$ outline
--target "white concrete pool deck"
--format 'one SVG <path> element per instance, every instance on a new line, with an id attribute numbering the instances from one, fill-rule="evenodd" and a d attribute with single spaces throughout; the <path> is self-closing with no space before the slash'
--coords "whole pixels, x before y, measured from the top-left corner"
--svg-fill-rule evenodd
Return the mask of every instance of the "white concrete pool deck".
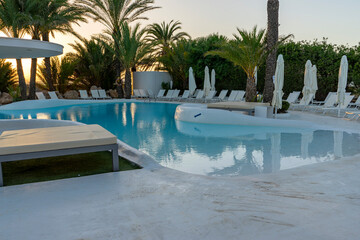
<path id="1" fill-rule="evenodd" d="M 254 175 L 246 177 L 210 177 L 188 174 L 165 168 L 148 168 L 132 171 L 102 174 L 98 175 L 0 188 L 0 239 L 62 239 L 240 239 L 358 239 L 360 232 L 360 156 L 354 157 L 287 170 L 272 174 Z M 360 132 L 360 123 L 311 113 L 293 112 L 291 118 L 319 123 L 350 131 Z"/>

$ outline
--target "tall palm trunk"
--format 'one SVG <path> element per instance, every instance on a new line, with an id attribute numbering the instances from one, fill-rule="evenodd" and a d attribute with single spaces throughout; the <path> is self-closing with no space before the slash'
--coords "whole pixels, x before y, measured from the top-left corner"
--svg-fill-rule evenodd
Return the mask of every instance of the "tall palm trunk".
<path id="1" fill-rule="evenodd" d="M 125 74 L 125 97 L 126 99 L 130 99 L 131 97 L 131 69 L 127 68 Z"/>
<path id="2" fill-rule="evenodd" d="M 256 101 L 256 97 L 257 95 L 256 91 L 255 78 L 253 77 L 249 77 L 247 78 L 246 91 L 246 102 L 252 102 Z"/>
<path id="3" fill-rule="evenodd" d="M 32 58 L 31 61 L 31 67 L 30 78 L 29 95 L 29 99 L 35 99 L 36 85 L 36 76 L 37 62 L 37 58 Z"/>
<path id="4" fill-rule="evenodd" d="M 27 96 L 27 88 L 24 75 L 23 70 L 21 59 L 16 59 L 17 67 L 18 78 L 19 80 L 19 84 L 21 95 L 22 100 L 26 100 Z"/>
<path id="5" fill-rule="evenodd" d="M 45 78 L 46 80 L 50 91 L 54 91 L 55 90 L 52 77 L 51 70 L 51 66 L 50 57 L 46 57 L 44 60 L 45 66 Z M 49 42 L 49 33 L 47 32 L 43 34 L 42 35 L 42 40 L 45 41 Z"/>
<path id="6" fill-rule="evenodd" d="M 273 48 L 276 46 L 278 39 L 278 24 L 279 4 L 279 0 L 268 0 L 267 5 L 268 20 L 267 33 L 267 44 L 268 50 L 273 50 L 267 58 L 266 63 L 266 73 L 265 77 L 264 96 L 264 102 L 271 102 L 273 95 L 274 88 L 273 81 L 273 77 L 275 73 L 276 67 L 276 61 L 277 49 Z"/>

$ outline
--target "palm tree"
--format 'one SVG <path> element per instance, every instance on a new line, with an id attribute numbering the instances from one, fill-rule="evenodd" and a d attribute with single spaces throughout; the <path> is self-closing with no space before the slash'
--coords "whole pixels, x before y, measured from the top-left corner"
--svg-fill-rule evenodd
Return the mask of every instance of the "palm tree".
<path id="1" fill-rule="evenodd" d="M 75 5 L 87 12 L 87 16 L 93 19 L 94 21 L 99 22 L 105 26 L 105 30 L 104 33 L 115 41 L 115 38 L 120 38 L 121 27 L 124 22 L 129 23 L 133 22 L 137 20 L 145 20 L 149 19 L 142 14 L 147 13 L 145 12 L 159 8 L 154 6 L 154 0 L 75 0 Z M 119 77 L 121 73 L 121 66 L 119 62 L 117 62 L 117 77 Z"/>
<path id="2" fill-rule="evenodd" d="M 267 33 L 267 43 L 268 51 L 272 50 L 268 56 L 266 62 L 266 73 L 265 78 L 264 95 L 264 99 L 263 97 L 264 102 L 271 102 L 274 88 L 273 83 L 273 79 L 272 79 L 275 74 L 276 65 L 277 51 L 276 45 L 278 41 L 278 30 L 279 22 L 278 24 L 279 4 L 279 0 L 268 0 L 267 5 L 268 20 Z"/>
<path id="3" fill-rule="evenodd" d="M 72 56 L 66 55 L 60 59 L 57 57 L 50 57 L 51 63 L 51 74 L 55 84 L 56 84 L 56 90 L 63 94 L 68 90 L 77 89 L 79 86 L 79 82 L 74 76 L 75 68 L 77 61 Z M 46 80 L 46 67 L 44 61 L 39 67 L 37 72 L 40 82 L 36 84 L 40 88 L 45 90 L 49 90 L 48 82 Z"/>
<path id="4" fill-rule="evenodd" d="M 54 32 L 67 33 L 71 33 L 77 35 L 73 30 L 72 25 L 73 23 L 78 24 L 79 21 L 86 22 L 86 20 L 84 17 L 84 11 L 76 6 L 70 4 L 68 0 L 40 0 L 38 6 L 40 10 L 39 15 L 39 28 L 43 41 L 49 41 L 50 34 L 54 37 Z M 55 90 L 54 85 L 51 76 L 51 67 L 50 58 L 45 58 L 46 73 L 46 77 L 48 84 L 50 90 Z"/>
<path id="5" fill-rule="evenodd" d="M 177 32 L 182 29 L 181 28 L 181 23 L 178 21 L 174 22 L 174 20 L 172 20 L 168 23 L 163 22 L 160 24 L 155 23 L 148 26 L 147 31 L 148 37 L 147 35 L 146 40 L 150 42 L 154 47 L 153 50 L 154 54 L 158 57 L 165 55 L 171 46 L 171 44 L 173 44 L 179 40 L 185 39 L 191 37 L 185 32 Z"/>
<path id="6" fill-rule="evenodd" d="M 24 14 L 23 1 L 21 0 L 0 0 L 0 30 L 9 37 L 20 38 L 24 35 L 26 23 L 28 20 L 27 16 Z M 18 79 L 19 81 L 19 85 L 21 93 L 21 97 L 24 101 L 27 97 L 26 94 L 27 90 L 21 59 L 16 59 Z"/>
<path id="7" fill-rule="evenodd" d="M 104 88 L 112 88 L 113 81 L 111 79 L 115 78 L 114 57 L 112 53 L 103 43 L 103 42 L 93 38 L 89 40 L 79 37 L 80 42 L 77 41 L 73 44 L 69 45 L 73 47 L 74 51 L 73 53 L 68 53 L 67 55 L 77 60 L 75 68 L 75 74 L 76 78 L 78 78 L 82 85 L 88 89 L 93 85 L 98 87 L 100 86 Z"/>
<path id="8" fill-rule="evenodd" d="M 219 49 L 207 52 L 204 56 L 211 55 L 216 55 L 226 59 L 232 62 L 237 66 L 241 67 L 245 72 L 247 76 L 246 93 L 246 101 L 256 101 L 256 90 L 254 70 L 256 66 L 260 66 L 266 58 L 267 54 L 267 47 L 265 39 L 265 30 L 261 28 L 258 32 L 256 26 L 250 31 L 237 29 L 239 36 L 234 34 L 235 39 L 221 45 Z"/>
<path id="9" fill-rule="evenodd" d="M 144 41 L 143 37 L 146 32 L 145 29 L 140 30 L 140 24 L 136 24 L 134 28 L 129 27 L 129 25 L 125 22 L 121 25 L 121 30 L 120 34 L 113 34 L 114 41 L 109 48 L 113 53 L 115 57 L 121 64 L 125 70 L 125 98 L 131 98 L 131 86 L 132 73 L 133 69 L 142 64 L 149 62 L 146 58 L 151 50 L 151 46 Z"/>
<path id="10" fill-rule="evenodd" d="M 187 73 L 190 66 L 190 62 L 191 58 L 189 53 L 191 52 L 191 42 L 184 39 L 175 43 L 171 43 L 168 51 L 165 52 L 165 54 L 157 58 L 161 65 L 159 69 L 168 71 L 172 78 L 174 83 L 174 87 L 184 89 L 188 89 L 188 82 Z"/>

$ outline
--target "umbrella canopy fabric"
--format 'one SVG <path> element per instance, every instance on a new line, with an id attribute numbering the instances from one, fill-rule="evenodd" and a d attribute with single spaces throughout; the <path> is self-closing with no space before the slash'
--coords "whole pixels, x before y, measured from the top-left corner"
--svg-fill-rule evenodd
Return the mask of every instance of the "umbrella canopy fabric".
<path id="1" fill-rule="evenodd" d="M 196 85 L 195 78 L 194 76 L 192 67 L 190 67 L 189 70 L 189 89 L 190 95 L 193 95 L 195 91 L 197 86 Z"/>
<path id="2" fill-rule="evenodd" d="M 63 46 L 58 44 L 42 41 L 36 40 L 22 39 L 14 38 L 0 37 L 0 59 L 8 59 L 12 58 L 14 59 L 29 58 L 50 57 L 62 54 L 63 52 Z"/>
<path id="3" fill-rule="evenodd" d="M 317 78 L 317 69 L 316 65 L 313 65 L 311 71 L 312 75 L 311 73 L 311 84 L 310 86 L 311 90 L 311 94 L 312 92 L 313 96 L 315 96 L 317 89 L 318 91 Z"/>
<path id="4" fill-rule="evenodd" d="M 275 83 L 274 89 L 272 102 L 272 106 L 277 109 L 281 109 L 282 107 L 282 102 L 283 92 L 282 90 L 284 82 L 284 60 L 282 55 L 281 54 L 278 56 L 275 74 L 275 78 L 274 85 Z"/>
<path id="5" fill-rule="evenodd" d="M 304 81 L 304 86 L 302 90 L 303 97 L 306 103 L 307 102 L 310 100 L 308 98 L 312 95 L 310 95 L 312 91 L 311 87 L 312 75 L 312 65 L 310 60 L 307 60 L 306 65 L 305 63 Z"/>
<path id="6" fill-rule="evenodd" d="M 211 88 L 210 80 L 210 76 L 209 69 L 206 65 L 205 70 L 204 85 L 203 91 L 204 89 L 204 94 L 206 97 L 209 93 Z"/>
<path id="7" fill-rule="evenodd" d="M 341 63 L 339 71 L 338 85 L 337 94 L 337 102 L 339 106 L 345 103 L 345 95 L 347 83 L 348 67 L 348 63 L 347 58 L 344 54 L 341 59 Z"/>
<path id="8" fill-rule="evenodd" d="M 215 81 L 216 83 L 215 75 L 215 71 L 216 70 L 212 69 L 211 76 L 211 90 L 214 91 L 215 91 Z"/>

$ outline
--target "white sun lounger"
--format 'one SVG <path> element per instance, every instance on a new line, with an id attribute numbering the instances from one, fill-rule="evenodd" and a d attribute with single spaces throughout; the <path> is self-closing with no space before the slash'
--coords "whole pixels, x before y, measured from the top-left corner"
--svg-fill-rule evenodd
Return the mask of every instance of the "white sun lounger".
<path id="1" fill-rule="evenodd" d="M 182 95 L 182 96 L 177 99 L 181 101 L 183 100 L 184 101 L 189 98 L 190 94 L 190 91 L 189 90 L 185 90 Z"/>
<path id="2" fill-rule="evenodd" d="M 330 94 L 330 96 L 324 101 L 323 105 L 309 105 L 304 107 L 304 110 L 316 111 L 321 110 L 325 107 L 333 107 L 335 105 L 337 98 L 336 100 L 337 95 L 335 94 Z"/>
<path id="3" fill-rule="evenodd" d="M 293 91 L 293 92 L 289 94 L 289 95 L 285 101 L 286 101 L 291 104 L 291 103 L 295 103 L 299 97 L 300 93 L 300 91 Z"/>
<path id="4" fill-rule="evenodd" d="M 164 97 L 165 91 L 166 90 L 162 89 L 160 91 L 159 89 L 158 96 L 157 94 L 156 98 L 160 98 Z"/>
<path id="5" fill-rule="evenodd" d="M 239 90 L 238 93 L 235 98 L 235 101 L 243 101 L 243 99 L 245 95 L 246 92 L 242 90 Z"/>
<path id="6" fill-rule="evenodd" d="M 98 91 L 99 90 L 90 90 L 91 92 L 92 97 L 95 99 L 100 99 L 100 97 Z"/>
<path id="7" fill-rule="evenodd" d="M 236 90 L 232 90 L 227 100 L 228 101 L 235 101 L 236 97 L 238 93 L 238 91 Z"/>
<path id="8" fill-rule="evenodd" d="M 88 99 L 92 99 L 92 98 L 88 96 L 88 94 L 86 90 L 79 90 L 80 98 L 80 99 L 84 99 L 84 100 Z"/>
<path id="9" fill-rule="evenodd" d="M 147 89 L 147 90 L 149 97 L 150 98 L 154 98 L 155 97 L 153 91 L 151 89 Z"/>
<path id="10" fill-rule="evenodd" d="M 99 91 L 98 89 L 99 96 L 100 98 L 105 99 L 111 99 L 111 97 L 107 96 L 107 95 L 104 89 L 100 89 Z"/>
<path id="11" fill-rule="evenodd" d="M 346 110 L 348 106 L 354 97 L 353 95 L 345 95 L 345 99 L 344 104 L 339 105 L 341 106 L 333 107 L 326 107 L 322 108 L 323 112 L 323 114 L 325 114 L 329 112 L 342 110 Z"/>
<path id="12" fill-rule="evenodd" d="M 309 97 L 306 99 L 304 99 L 304 97 L 301 99 L 299 104 L 294 104 L 296 103 L 290 104 L 290 106 L 292 109 L 297 109 L 304 110 L 306 106 L 308 106 L 313 99 L 314 98 L 314 94 L 309 94 Z"/>
<path id="13" fill-rule="evenodd" d="M 360 97 L 359 95 L 357 99 L 354 103 L 350 103 L 349 106 L 351 108 L 360 108 Z"/>
<path id="14" fill-rule="evenodd" d="M 1 163 L 5 162 L 30 159 L 57 156 L 104 151 L 111 150 L 113 159 L 113 171 L 119 171 L 118 152 L 117 138 L 105 129 L 98 125 L 77 125 L 75 126 L 69 126 L 42 128 L 5 131 L 0 135 L 0 186 L 3 186 Z"/>
<path id="15" fill-rule="evenodd" d="M 58 97 L 55 91 L 49 91 L 48 93 L 50 97 L 50 99 L 57 100 L 58 98 Z"/>
<path id="16" fill-rule="evenodd" d="M 225 98 L 228 92 L 228 90 L 222 90 L 219 95 L 219 96 L 214 99 L 218 101 L 223 101 Z"/>
<path id="17" fill-rule="evenodd" d="M 216 91 L 213 90 L 209 92 L 209 93 L 205 98 L 205 102 L 212 101 L 214 98 L 216 94 Z"/>
<path id="18" fill-rule="evenodd" d="M 45 100 L 46 98 L 43 93 L 44 92 L 36 92 L 36 95 L 39 100 Z"/>

